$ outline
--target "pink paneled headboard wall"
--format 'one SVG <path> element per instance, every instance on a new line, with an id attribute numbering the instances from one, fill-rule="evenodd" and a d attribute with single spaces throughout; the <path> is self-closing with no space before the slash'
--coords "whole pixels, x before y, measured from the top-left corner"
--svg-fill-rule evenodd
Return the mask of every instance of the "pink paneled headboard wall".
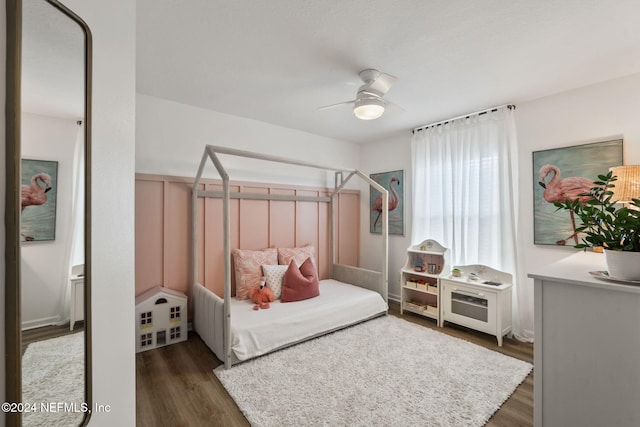
<path id="1" fill-rule="evenodd" d="M 190 296 L 191 272 L 190 254 L 191 216 L 191 194 L 192 178 L 140 174 L 136 174 L 135 214 L 136 296 L 157 285 L 183 292 Z M 316 249 L 320 278 L 326 278 L 329 272 L 329 207 L 328 203 L 279 201 L 231 200 L 231 248 L 258 249 L 269 247 L 291 247 L 312 244 Z M 223 256 L 222 201 L 218 199 L 200 199 L 198 205 L 199 259 L 199 281 L 222 297 L 223 291 Z M 337 263 L 359 266 L 360 195 L 358 191 L 344 190 L 339 196 L 337 212 Z M 327 189 L 273 184 L 236 182 L 231 184 L 231 191 L 279 194 L 317 195 L 327 194 Z M 207 190 L 221 190 L 220 180 L 202 180 Z"/>

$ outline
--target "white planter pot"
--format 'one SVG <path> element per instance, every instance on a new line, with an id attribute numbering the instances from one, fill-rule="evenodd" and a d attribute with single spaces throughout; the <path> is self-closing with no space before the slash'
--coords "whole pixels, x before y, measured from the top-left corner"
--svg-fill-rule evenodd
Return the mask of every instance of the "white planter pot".
<path id="1" fill-rule="evenodd" d="M 609 276 L 616 279 L 640 281 L 640 252 L 618 251 L 604 249 L 604 252 Z"/>

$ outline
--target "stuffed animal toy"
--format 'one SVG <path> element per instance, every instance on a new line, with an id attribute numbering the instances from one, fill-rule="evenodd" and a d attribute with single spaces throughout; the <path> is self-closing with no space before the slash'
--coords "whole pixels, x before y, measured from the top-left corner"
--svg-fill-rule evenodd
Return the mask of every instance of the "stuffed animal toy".
<path id="1" fill-rule="evenodd" d="M 266 277 L 261 277 L 260 285 L 254 288 L 250 291 L 250 295 L 251 299 L 255 304 L 253 308 L 254 310 L 265 309 L 271 308 L 269 303 L 275 300 L 275 296 L 272 290 L 266 286 Z"/>

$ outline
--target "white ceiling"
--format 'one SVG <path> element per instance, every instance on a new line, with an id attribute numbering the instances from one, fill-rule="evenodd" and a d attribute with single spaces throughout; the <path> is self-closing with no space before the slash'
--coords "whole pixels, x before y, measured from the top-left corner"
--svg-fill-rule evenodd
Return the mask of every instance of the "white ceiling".
<path id="1" fill-rule="evenodd" d="M 384 139 L 427 123 L 507 103 L 519 103 L 574 88 L 640 72 L 640 0 L 475 0 L 224 0 L 137 0 L 137 89 L 139 93 L 344 140 L 363 143 Z M 405 110 L 389 108 L 383 117 L 374 121 L 356 120 L 349 106 L 320 111 L 317 107 L 354 99 L 359 84 L 358 71 L 373 67 L 399 78 L 386 97 Z M 41 53 L 32 56 L 42 60 L 33 67 L 38 73 L 27 86 L 37 93 L 46 93 L 36 82 L 52 76 L 63 54 L 45 46 L 48 64 Z M 65 102 L 72 89 L 65 89 L 58 78 L 58 91 L 47 98 Z M 45 22 L 56 22 L 35 10 L 44 18 L 26 28 L 46 29 Z M 67 51 L 78 51 L 77 43 L 63 39 Z M 76 59 L 70 65 L 78 72 Z"/>
<path id="2" fill-rule="evenodd" d="M 44 1 L 23 1 L 21 83 L 22 91 L 21 95 L 22 111 L 51 116 L 75 119 L 82 119 L 84 115 L 84 33 L 81 26 Z"/>
<path id="3" fill-rule="evenodd" d="M 199 0 L 137 0 L 137 89 L 139 93 L 331 137 L 361 143 L 379 140 L 427 123 L 506 103 L 519 103 L 582 86 L 640 72 L 640 1 L 603 0 L 436 0 L 272 0 L 266 1 L 244 0 L 223 1 Z M 358 71 L 373 67 L 399 78 L 385 97 L 403 107 L 404 111 L 389 109 L 381 119 L 366 122 L 355 119 L 349 107 L 318 111 L 316 107 L 353 99 L 360 83 Z"/>

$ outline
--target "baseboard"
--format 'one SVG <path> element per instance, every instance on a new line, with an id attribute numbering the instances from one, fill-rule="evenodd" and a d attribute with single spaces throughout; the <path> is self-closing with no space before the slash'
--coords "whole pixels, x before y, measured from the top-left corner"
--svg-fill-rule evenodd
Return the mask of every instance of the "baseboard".
<path id="1" fill-rule="evenodd" d="M 21 322 L 21 330 L 28 330 L 46 326 L 56 325 L 61 322 L 61 316 L 54 316 L 50 317 L 32 320 L 26 321 Z"/>

